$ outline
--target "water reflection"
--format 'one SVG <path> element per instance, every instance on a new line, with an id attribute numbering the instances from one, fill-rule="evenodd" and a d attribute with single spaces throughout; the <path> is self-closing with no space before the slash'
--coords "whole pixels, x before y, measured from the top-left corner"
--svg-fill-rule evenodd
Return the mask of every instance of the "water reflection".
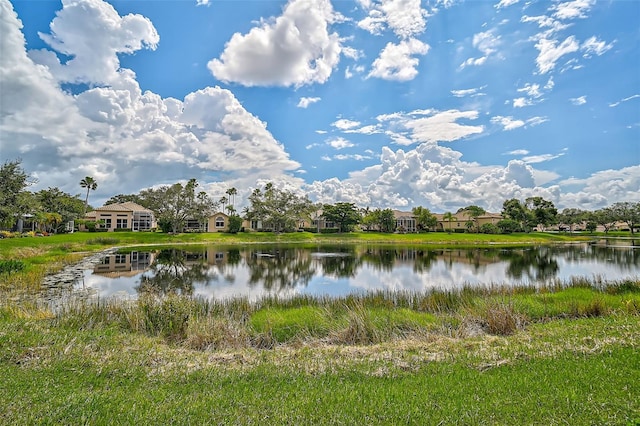
<path id="1" fill-rule="evenodd" d="M 429 250 L 418 246 L 348 245 L 307 248 L 282 245 L 238 247 L 211 246 L 199 248 L 175 248 L 144 252 L 120 252 L 107 257 L 91 271 L 86 271 L 83 284 L 94 288 L 102 298 L 117 292 L 124 292 L 132 296 L 144 291 L 152 291 L 164 294 L 173 293 L 221 299 L 239 296 L 255 298 L 268 294 L 287 295 L 297 293 L 343 295 L 363 290 L 397 289 L 421 291 L 431 288 L 455 288 L 464 285 L 508 284 L 538 284 L 557 279 L 567 279 L 573 276 L 590 276 L 598 275 L 611 280 L 636 277 L 640 274 L 640 250 L 632 247 L 614 247 L 597 244 L 501 249 L 494 248 Z"/>

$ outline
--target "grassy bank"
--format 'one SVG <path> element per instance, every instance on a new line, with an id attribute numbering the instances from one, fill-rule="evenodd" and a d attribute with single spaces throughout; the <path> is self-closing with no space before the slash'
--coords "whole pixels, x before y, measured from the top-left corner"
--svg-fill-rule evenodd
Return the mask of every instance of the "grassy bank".
<path id="1" fill-rule="evenodd" d="M 523 288 L 466 289 L 457 292 L 379 293 L 335 299 L 297 298 L 289 300 L 265 299 L 253 305 L 241 300 L 219 303 L 175 297 L 161 300 L 148 295 L 131 304 L 108 302 L 71 306 L 57 315 L 5 304 L 0 310 L 0 423 L 7 424 L 221 424 L 636 424 L 640 419 L 640 357 L 640 282 L 601 283 L 575 281 L 536 291 Z"/>

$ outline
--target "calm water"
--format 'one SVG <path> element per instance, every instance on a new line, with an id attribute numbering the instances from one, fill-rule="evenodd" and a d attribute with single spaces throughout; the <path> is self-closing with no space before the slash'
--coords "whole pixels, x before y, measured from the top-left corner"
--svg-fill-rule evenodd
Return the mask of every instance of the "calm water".
<path id="1" fill-rule="evenodd" d="M 453 249 L 429 250 L 416 247 L 349 245 L 304 248 L 293 246 L 256 246 L 232 247 L 214 246 L 188 250 L 183 247 L 153 251 L 125 251 L 105 257 L 102 263 L 84 272 L 84 278 L 74 286 L 75 291 L 102 298 L 114 296 L 136 297 L 138 293 L 150 289 L 166 293 L 172 292 L 221 300 L 241 296 L 255 299 L 268 294 L 283 296 L 302 294 L 338 296 L 370 290 L 397 290 L 422 291 L 434 288 L 450 289 L 468 285 L 539 285 L 554 279 L 566 280 L 573 276 L 590 277 L 596 276 L 611 280 L 640 276 L 640 247 L 593 245 L 584 245 L 503 249 Z"/>

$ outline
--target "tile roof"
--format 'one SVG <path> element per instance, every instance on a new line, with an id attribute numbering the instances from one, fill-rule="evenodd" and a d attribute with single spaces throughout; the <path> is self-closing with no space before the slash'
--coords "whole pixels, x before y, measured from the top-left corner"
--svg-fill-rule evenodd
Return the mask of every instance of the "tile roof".
<path id="1" fill-rule="evenodd" d="M 145 211 L 150 212 L 150 210 L 144 207 L 132 202 L 127 202 L 123 203 L 116 203 L 103 206 L 94 210 L 99 211 L 125 211 L 129 212 L 140 211 Z"/>

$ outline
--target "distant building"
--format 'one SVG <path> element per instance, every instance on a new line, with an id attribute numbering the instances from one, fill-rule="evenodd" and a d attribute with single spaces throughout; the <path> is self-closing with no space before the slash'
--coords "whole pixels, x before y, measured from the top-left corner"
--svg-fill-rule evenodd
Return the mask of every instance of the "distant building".
<path id="1" fill-rule="evenodd" d="M 146 231 L 156 227 L 156 220 L 152 211 L 144 207 L 132 202 L 125 202 L 106 205 L 89 212 L 85 215 L 85 219 L 95 220 L 100 223 L 100 228 L 106 229 L 110 232 L 119 229 L 128 229 L 134 231 Z"/>

